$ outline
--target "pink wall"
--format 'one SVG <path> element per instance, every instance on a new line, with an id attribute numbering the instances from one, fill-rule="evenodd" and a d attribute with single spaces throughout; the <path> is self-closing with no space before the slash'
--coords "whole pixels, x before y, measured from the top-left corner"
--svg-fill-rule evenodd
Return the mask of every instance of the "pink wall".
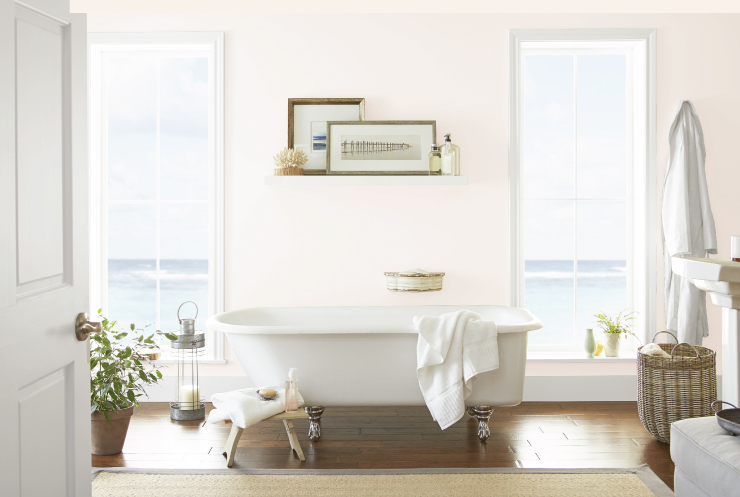
<path id="1" fill-rule="evenodd" d="M 692 99 L 702 120 L 708 153 L 707 175 L 720 243 L 719 257 L 728 257 L 730 235 L 740 233 L 740 220 L 730 214 L 740 208 L 740 196 L 732 193 L 740 178 L 735 149 L 740 117 L 739 15 L 398 15 L 90 14 L 88 31 L 222 31 L 226 33 L 226 310 L 257 306 L 391 305 L 420 304 L 508 304 L 508 94 L 507 29 L 610 28 L 658 28 L 658 187 L 660 191 L 667 157 L 667 132 L 680 99 Z M 264 186 L 263 176 L 270 173 L 272 155 L 286 145 L 288 97 L 366 97 L 366 119 L 437 119 L 438 137 L 449 131 L 462 149 L 462 171 L 470 179 L 467 187 L 338 186 L 310 187 Z M 385 291 L 382 272 L 413 267 L 446 271 L 444 291 L 431 294 L 395 294 Z M 527 375 L 634 375 L 634 364 L 530 363 Z M 710 348 L 720 348 L 720 310 L 710 304 Z M 244 374 L 229 350 L 229 365 L 206 367 L 206 375 Z M 658 329 L 663 329 L 662 248 L 658 247 Z M 380 61 L 378 54 L 400 54 Z M 375 63 L 348 63 L 373 59 Z"/>

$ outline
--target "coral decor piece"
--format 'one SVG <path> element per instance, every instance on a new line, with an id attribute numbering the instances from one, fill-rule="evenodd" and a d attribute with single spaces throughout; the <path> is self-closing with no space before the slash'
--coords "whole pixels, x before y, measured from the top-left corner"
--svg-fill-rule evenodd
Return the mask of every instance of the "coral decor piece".
<path id="1" fill-rule="evenodd" d="M 274 175 L 303 175 L 303 171 L 302 166 L 305 165 L 308 160 L 307 155 L 301 150 L 286 148 L 273 157 L 274 161 L 276 167 L 274 171 Z"/>

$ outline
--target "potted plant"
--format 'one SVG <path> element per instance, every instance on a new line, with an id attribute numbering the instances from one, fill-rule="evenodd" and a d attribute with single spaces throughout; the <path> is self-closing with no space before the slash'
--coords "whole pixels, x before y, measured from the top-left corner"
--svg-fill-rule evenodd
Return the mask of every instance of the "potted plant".
<path id="1" fill-rule="evenodd" d="M 630 312 L 626 309 L 618 313 L 615 317 L 600 313 L 593 316 L 597 318 L 598 324 L 605 334 L 604 348 L 606 357 L 618 357 L 621 346 L 621 340 L 622 334 L 628 334 L 639 340 L 637 336 L 631 331 L 632 325 L 631 321 L 635 319 L 635 312 Z"/>
<path id="2" fill-rule="evenodd" d="M 156 384 L 163 377 L 145 354 L 158 347 L 154 340 L 155 335 L 162 335 L 171 340 L 177 340 L 177 335 L 157 331 L 147 336 L 144 329 L 137 329 L 134 324 L 130 324 L 130 332 L 115 330 L 117 322 L 109 320 L 102 315 L 102 309 L 98 309 L 102 324 L 102 329 L 100 333 L 90 335 L 91 408 L 92 424 L 92 453 L 98 455 L 108 455 L 121 453 L 134 407 L 139 404 L 138 399 L 145 394 L 144 386 Z M 151 368 L 145 368 L 144 364 L 149 364 Z"/>

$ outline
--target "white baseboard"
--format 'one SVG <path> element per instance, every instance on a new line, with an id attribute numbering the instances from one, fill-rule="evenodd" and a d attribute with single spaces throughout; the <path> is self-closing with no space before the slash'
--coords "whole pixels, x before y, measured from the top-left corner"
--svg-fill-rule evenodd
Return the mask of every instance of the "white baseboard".
<path id="1" fill-rule="evenodd" d="M 524 395 L 523 401 L 550 401 L 554 402 L 581 401 L 637 401 L 637 375 L 613 375 L 609 376 L 525 376 Z"/>
<path id="2" fill-rule="evenodd" d="M 580 401 L 637 401 L 637 375 L 612 375 L 610 376 L 529 376 L 525 377 L 524 394 L 524 401 L 543 401 L 557 402 Z M 246 376 L 205 376 L 200 378 L 200 389 L 206 400 L 210 401 L 211 394 L 255 386 Z M 147 392 L 150 396 L 142 401 L 155 402 L 170 402 L 177 394 L 177 378 L 169 376 L 162 379 L 158 386 L 150 387 Z M 718 392 L 721 392 L 721 376 L 717 376 Z"/>
<path id="3" fill-rule="evenodd" d="M 637 401 L 637 375 L 611 375 L 608 376 L 525 376 L 524 401 L 556 402 L 581 401 Z M 717 376 L 717 391 L 721 393 L 721 375 Z"/>

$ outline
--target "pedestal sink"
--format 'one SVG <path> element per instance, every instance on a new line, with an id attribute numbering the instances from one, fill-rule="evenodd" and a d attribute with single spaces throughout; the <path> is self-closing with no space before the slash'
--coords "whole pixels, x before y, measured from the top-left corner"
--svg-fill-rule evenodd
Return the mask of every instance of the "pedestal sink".
<path id="1" fill-rule="evenodd" d="M 711 299 L 714 304 L 722 307 L 722 361 L 723 367 L 721 399 L 740 407 L 740 341 L 738 335 L 739 331 L 740 287 L 740 262 L 734 262 L 730 260 L 681 257 L 672 257 L 672 269 L 675 274 L 688 278 L 696 287 L 709 293 Z"/>

